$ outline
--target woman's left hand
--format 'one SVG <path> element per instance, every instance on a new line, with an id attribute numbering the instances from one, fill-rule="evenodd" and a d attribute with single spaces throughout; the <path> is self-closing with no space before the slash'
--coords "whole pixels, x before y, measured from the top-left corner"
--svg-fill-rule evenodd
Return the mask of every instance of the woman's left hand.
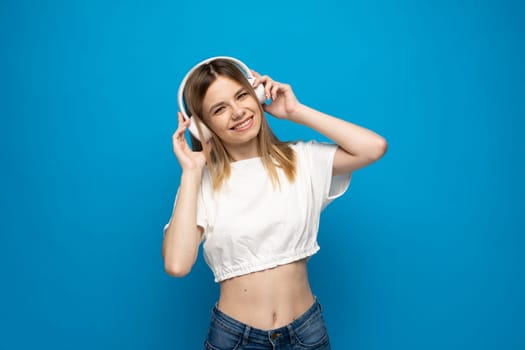
<path id="1" fill-rule="evenodd" d="M 273 80 L 267 75 L 262 76 L 256 72 L 252 70 L 252 74 L 256 78 L 253 84 L 256 88 L 259 84 L 263 84 L 266 97 L 272 101 L 268 104 L 264 104 L 263 109 L 270 114 L 280 119 L 293 120 L 300 106 L 300 104 L 295 95 L 290 85 L 277 82 Z"/>

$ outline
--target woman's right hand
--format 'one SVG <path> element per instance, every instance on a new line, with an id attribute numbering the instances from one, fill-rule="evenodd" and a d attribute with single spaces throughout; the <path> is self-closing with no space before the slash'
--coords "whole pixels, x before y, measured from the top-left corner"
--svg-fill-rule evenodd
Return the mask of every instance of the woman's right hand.
<path id="1" fill-rule="evenodd" d="M 190 120 L 184 120 L 181 112 L 178 112 L 178 128 L 174 133 L 172 137 L 173 145 L 173 150 L 181 166 L 183 171 L 187 171 L 202 170 L 206 163 L 206 159 L 204 151 L 200 151 L 196 152 L 192 150 L 187 141 L 185 134 L 186 129 L 190 126 Z"/>

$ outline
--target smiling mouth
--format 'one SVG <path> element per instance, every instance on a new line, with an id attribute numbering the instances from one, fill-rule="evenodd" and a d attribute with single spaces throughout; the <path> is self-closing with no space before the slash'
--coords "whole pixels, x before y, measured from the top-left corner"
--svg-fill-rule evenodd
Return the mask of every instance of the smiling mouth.
<path id="1" fill-rule="evenodd" d="M 248 128 L 251 124 L 253 120 L 253 116 L 248 118 L 247 119 L 231 128 L 231 130 L 238 131 Z"/>

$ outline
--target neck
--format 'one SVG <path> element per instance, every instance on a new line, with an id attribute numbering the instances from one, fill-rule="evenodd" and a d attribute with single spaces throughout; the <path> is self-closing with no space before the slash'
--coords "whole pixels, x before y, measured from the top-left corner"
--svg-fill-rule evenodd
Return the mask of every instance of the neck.
<path id="1" fill-rule="evenodd" d="M 225 146 L 229 154 L 233 159 L 234 161 L 238 161 L 257 157 L 259 156 L 257 140 L 255 138 L 254 142 L 250 142 L 246 144 L 241 145 L 229 146 Z"/>

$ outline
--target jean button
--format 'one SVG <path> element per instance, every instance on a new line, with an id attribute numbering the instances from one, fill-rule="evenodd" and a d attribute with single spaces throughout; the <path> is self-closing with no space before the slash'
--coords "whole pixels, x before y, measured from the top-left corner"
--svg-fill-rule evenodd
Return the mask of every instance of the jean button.
<path id="1" fill-rule="evenodd" d="M 274 333 L 271 335 L 271 339 L 274 340 L 278 337 L 281 336 L 281 333 Z"/>

